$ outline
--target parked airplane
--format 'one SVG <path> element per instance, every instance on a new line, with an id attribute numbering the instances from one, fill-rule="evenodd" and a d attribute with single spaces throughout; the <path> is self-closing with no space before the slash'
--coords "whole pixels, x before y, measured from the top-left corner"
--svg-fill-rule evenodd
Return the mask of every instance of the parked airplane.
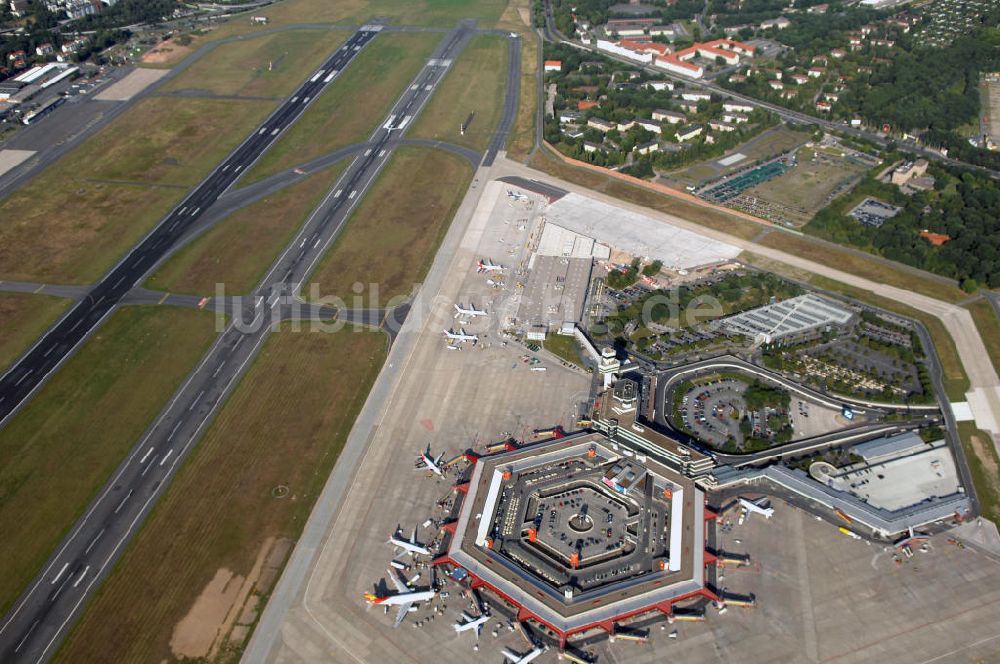
<path id="1" fill-rule="evenodd" d="M 432 600 L 438 592 L 433 589 L 422 591 L 413 591 L 404 584 L 395 573 L 389 570 L 389 576 L 397 590 L 397 594 L 382 596 L 378 596 L 372 593 L 365 593 L 364 597 L 370 605 L 389 606 L 400 606 L 393 627 L 398 627 L 415 603 Z"/>
<path id="2" fill-rule="evenodd" d="M 430 455 L 430 446 L 428 445 L 427 450 L 418 454 L 416 469 L 426 469 L 438 475 L 442 475 L 443 471 L 442 467 L 443 451 L 436 459 Z"/>
<path id="3" fill-rule="evenodd" d="M 467 308 L 460 304 L 455 304 L 454 307 L 456 311 L 455 318 L 464 317 L 475 317 L 488 315 L 486 311 L 477 309 L 471 303 Z"/>
<path id="4" fill-rule="evenodd" d="M 398 525 L 396 530 L 387 543 L 391 543 L 397 547 L 397 552 L 400 548 L 411 556 L 415 554 L 426 555 L 430 555 L 429 549 L 417 542 L 416 537 L 417 528 L 415 526 L 413 532 L 410 538 L 406 540 L 405 536 L 401 537 L 401 529 Z"/>
<path id="5" fill-rule="evenodd" d="M 508 197 L 515 201 L 525 201 L 529 198 L 524 194 L 516 192 L 508 188 L 506 194 L 507 193 Z"/>
<path id="6" fill-rule="evenodd" d="M 477 264 L 477 272 L 481 273 L 496 272 L 500 272 L 505 269 L 503 265 L 493 263 L 489 258 L 479 260 Z"/>
<path id="7" fill-rule="evenodd" d="M 470 341 L 474 344 L 478 341 L 478 336 L 467 334 L 463 328 L 457 333 L 451 330 L 445 330 L 444 333 L 446 337 L 449 341 L 462 343 Z"/>
<path id="8" fill-rule="evenodd" d="M 534 660 L 544 652 L 542 648 L 536 648 L 523 656 L 519 656 L 512 651 L 506 648 L 502 649 L 502 653 L 507 660 L 512 664 L 526 664 Z"/>
<path id="9" fill-rule="evenodd" d="M 484 624 L 489 620 L 490 616 L 481 614 L 478 618 L 474 618 L 466 612 L 462 612 L 462 620 L 453 624 L 453 628 L 457 634 L 472 629 L 476 632 L 477 639 L 480 635 Z"/>
<path id="10" fill-rule="evenodd" d="M 756 513 L 761 515 L 768 519 L 770 519 L 774 512 L 773 508 L 769 507 L 763 507 L 759 504 L 761 501 L 754 502 L 740 497 L 739 501 L 742 507 L 746 509 L 748 513 Z"/>

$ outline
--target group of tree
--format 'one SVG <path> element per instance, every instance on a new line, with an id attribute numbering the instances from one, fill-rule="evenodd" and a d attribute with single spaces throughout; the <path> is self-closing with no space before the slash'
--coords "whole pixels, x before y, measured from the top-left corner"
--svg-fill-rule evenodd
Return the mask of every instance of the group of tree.
<path id="1" fill-rule="evenodd" d="M 120 0 L 113 5 L 104 8 L 102 12 L 84 17 L 74 22 L 75 26 L 86 30 L 119 28 L 131 25 L 151 23 L 156 23 L 170 16 L 181 4 L 176 0 Z"/>
<path id="2" fill-rule="evenodd" d="M 900 193 L 896 187 L 867 178 L 860 183 L 852 196 L 840 198 L 823 210 L 805 227 L 805 231 L 833 241 L 855 246 L 893 260 L 959 280 L 971 291 L 977 286 L 1000 287 L 1000 182 L 968 172 L 958 174 L 951 170 L 931 167 L 936 179 L 935 190 L 928 192 L 919 192 L 909 197 Z M 860 199 L 869 195 L 878 197 L 902 208 L 899 213 L 877 228 L 861 224 L 847 214 Z M 924 229 L 951 237 L 941 246 L 935 246 L 919 235 Z"/>

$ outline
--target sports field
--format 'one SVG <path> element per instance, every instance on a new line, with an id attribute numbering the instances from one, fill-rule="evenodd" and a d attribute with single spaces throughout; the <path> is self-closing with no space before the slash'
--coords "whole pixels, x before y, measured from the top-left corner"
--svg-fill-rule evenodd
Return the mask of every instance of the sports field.
<path id="1" fill-rule="evenodd" d="M 0 293 L 0 364 L 0 375 L 4 372 L 9 364 L 30 347 L 44 331 L 64 313 L 72 303 L 69 299 L 40 295 L 16 293 Z"/>
<path id="2" fill-rule="evenodd" d="M 496 128 L 503 108 L 508 57 L 507 38 L 495 35 L 480 35 L 471 40 L 459 56 L 408 134 L 412 138 L 429 138 L 458 144 L 480 151 L 485 151 Z M 469 123 L 463 135 L 460 130 L 464 123 Z"/>
<path id="3" fill-rule="evenodd" d="M 385 358 L 386 342 L 383 333 L 345 329 L 334 334 L 293 333 L 286 328 L 268 341 L 252 369 L 221 411 L 154 512 L 68 638 L 56 661 L 78 663 L 171 661 L 185 654 L 193 659 L 208 654 L 219 630 L 236 641 L 221 646 L 221 654 L 198 661 L 235 661 L 256 615 L 254 611 L 241 615 L 238 592 L 222 593 L 210 583 L 221 571 L 239 575 L 229 582 L 233 590 L 253 587 L 252 606 L 268 589 L 278 570 L 266 577 L 253 574 L 254 562 L 272 539 L 296 540 L 346 440 L 348 433 Z M 226 613 L 234 605 L 237 624 L 233 633 L 221 626 Z M 180 624 L 200 597 L 202 602 L 186 623 Z"/>
<path id="4" fill-rule="evenodd" d="M 470 183 L 472 172 L 468 162 L 452 154 L 427 148 L 403 147 L 398 150 L 348 220 L 347 225 L 308 281 L 318 284 L 322 296 L 334 295 L 350 303 L 355 294 L 352 288 L 355 283 L 363 284 L 363 296 L 375 298 L 370 285 L 377 284 L 378 300 L 372 303 L 366 299 L 365 306 L 384 306 L 389 298 L 408 295 L 425 274 L 442 239 Z"/>
<path id="5" fill-rule="evenodd" d="M 435 33 L 382 33 L 362 50 L 344 71 L 263 156 L 242 180 L 245 185 L 325 154 L 340 147 L 365 140 L 383 119 L 402 92 L 425 64 L 442 35 Z"/>
<path id="6" fill-rule="evenodd" d="M 9 196 L 0 201 L 0 278 L 61 283 L 86 283 L 93 282 L 156 224 L 178 201 L 251 132 L 273 106 L 273 102 L 162 98 L 143 99 L 117 120 Z"/>
<path id="7" fill-rule="evenodd" d="M 213 295 L 217 284 L 223 284 L 227 295 L 246 294 L 259 282 L 267 269 L 331 188 L 346 166 L 346 161 L 305 177 L 301 181 L 232 214 L 171 257 L 146 283 L 147 287 L 168 292 Z"/>
<path id="8" fill-rule="evenodd" d="M 163 86 L 158 92 L 196 90 L 222 95 L 286 97 L 352 33 L 345 30 L 332 31 L 301 30 L 265 35 L 249 39 L 221 44 Z"/>
<path id="9" fill-rule="evenodd" d="M 35 576 L 64 533 L 73 525 L 94 495 L 146 429 L 214 338 L 214 316 L 208 312 L 152 307 L 125 307 L 114 314 L 0 432 L 0 499 L 0 560 L 4 560 L 4 572 L 0 577 L 0 613 L 5 613 L 24 586 Z"/>

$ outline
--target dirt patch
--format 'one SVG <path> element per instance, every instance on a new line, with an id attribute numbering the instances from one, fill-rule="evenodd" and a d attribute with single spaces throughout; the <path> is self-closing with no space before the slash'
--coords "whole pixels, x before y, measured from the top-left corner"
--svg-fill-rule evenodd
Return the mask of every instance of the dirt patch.
<path id="1" fill-rule="evenodd" d="M 207 656 L 218 638 L 221 627 L 239 593 L 244 578 L 224 569 L 219 569 L 215 575 L 196 600 L 190 611 L 175 627 L 170 642 L 171 651 L 177 658 L 199 658 Z"/>
<path id="2" fill-rule="evenodd" d="M 94 98 L 101 101 L 127 101 L 154 83 L 167 74 L 167 70 L 137 68 L 120 80 L 112 84 L 97 94 Z"/>
<path id="3" fill-rule="evenodd" d="M 170 642 L 171 651 L 177 658 L 214 658 L 227 641 L 243 642 L 258 614 L 258 594 L 250 595 L 255 588 L 263 592 L 273 583 L 292 545 L 291 540 L 279 540 L 269 537 L 263 543 L 251 570 L 246 579 L 223 568 L 218 570 L 213 578 L 203 590 L 186 616 L 175 626 Z"/>
<path id="4" fill-rule="evenodd" d="M 531 12 L 529 8 L 525 7 L 518 7 L 517 11 L 521 20 L 525 26 L 531 26 Z"/>
<path id="5" fill-rule="evenodd" d="M 187 56 L 194 48 L 190 45 L 180 45 L 173 39 L 168 39 L 143 54 L 141 62 L 145 64 L 163 64 L 176 62 Z"/>

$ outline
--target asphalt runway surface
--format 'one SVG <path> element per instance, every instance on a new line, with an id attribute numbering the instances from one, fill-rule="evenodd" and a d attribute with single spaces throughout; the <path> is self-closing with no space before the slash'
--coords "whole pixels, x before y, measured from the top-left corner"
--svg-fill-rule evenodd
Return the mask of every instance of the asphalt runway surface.
<path id="1" fill-rule="evenodd" d="M 244 318 L 227 329 L 109 481 L 0 625 L 0 662 L 38 662 L 50 657 L 84 600 L 88 597 L 172 476 L 175 467 L 260 346 L 271 327 L 271 310 L 284 302 L 277 293 L 266 302 L 264 296 L 250 297 L 243 308 Z M 18 362 L 0 380 L 0 416 L 5 420 L 118 304 L 171 247 L 295 119 L 377 33 L 377 29 L 361 29 L 349 39 L 258 128 Z M 289 257 L 287 251 L 279 261 L 286 276 L 303 267 L 304 254 Z M 352 187 L 367 186 L 366 169 L 350 168 Z M 315 241 L 313 254 L 323 244 Z"/>
<path id="2" fill-rule="evenodd" d="M 50 658 L 86 600 L 97 589 L 182 462 L 270 334 L 283 321 L 296 316 L 304 309 L 321 310 L 296 298 L 302 283 L 312 272 L 400 141 L 399 137 L 426 104 L 457 54 L 475 32 L 466 24 L 446 34 L 433 55 L 328 194 L 273 265 L 253 294 L 241 300 L 229 298 L 221 305 L 233 319 L 99 493 L 0 626 L 0 662 L 42 662 Z M 243 145 L 158 227 L 172 233 L 164 250 L 189 226 L 196 223 L 198 214 L 190 214 L 191 205 L 207 209 L 234 180 L 218 175 L 244 171 L 249 165 Z M 392 336 L 409 309 L 402 306 L 387 316 L 384 311 L 348 312 L 324 311 L 341 319 L 369 325 L 381 325 Z M 296 92 L 291 99 L 319 93 L 311 84 L 323 82 L 331 68 L 340 69 L 376 32 L 360 31 L 337 52 L 347 55 L 347 61 L 332 59 L 322 68 L 325 73 Z M 254 136 L 274 137 L 295 118 L 279 111 Z M 110 303 L 105 295 L 106 314 L 131 290 L 131 284 Z M 121 265 L 131 266 L 136 257 L 135 250 Z M 134 277 L 139 280 L 149 269 L 145 268 Z"/>
<path id="3" fill-rule="evenodd" d="M 100 322 L 115 308 L 122 298 L 201 217 L 237 179 L 279 136 L 350 62 L 363 46 L 377 34 L 377 30 L 358 30 L 249 137 L 108 273 L 102 279 L 82 301 L 75 306 L 0 378 L 0 426 L 43 383 L 45 379 Z"/>

